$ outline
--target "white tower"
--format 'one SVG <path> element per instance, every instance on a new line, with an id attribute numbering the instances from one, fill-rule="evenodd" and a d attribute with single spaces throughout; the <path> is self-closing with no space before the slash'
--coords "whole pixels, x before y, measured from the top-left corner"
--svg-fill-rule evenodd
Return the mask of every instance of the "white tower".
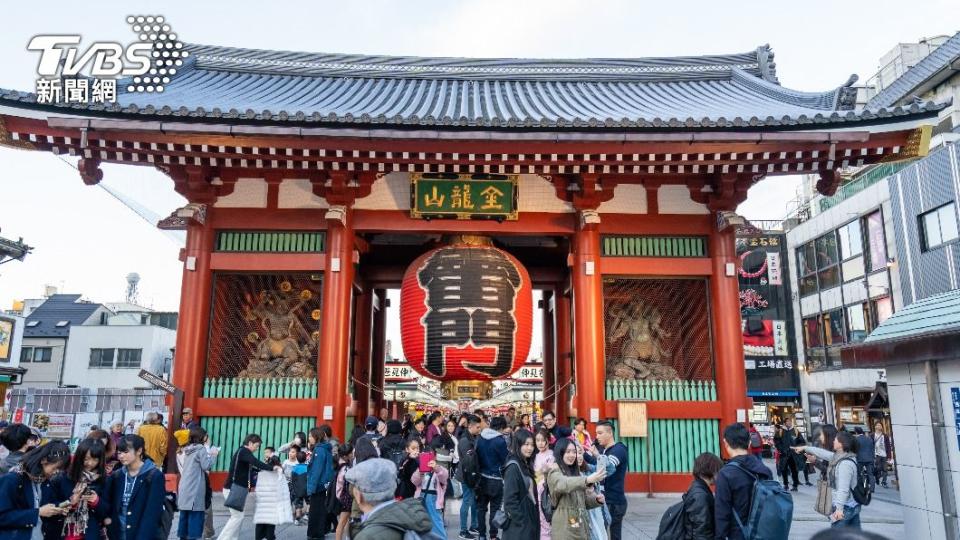
<path id="1" fill-rule="evenodd" d="M 138 304 L 139 299 L 138 296 L 138 284 L 140 280 L 140 275 L 133 271 L 126 276 L 127 285 L 126 294 L 126 302 L 132 304 Z"/>

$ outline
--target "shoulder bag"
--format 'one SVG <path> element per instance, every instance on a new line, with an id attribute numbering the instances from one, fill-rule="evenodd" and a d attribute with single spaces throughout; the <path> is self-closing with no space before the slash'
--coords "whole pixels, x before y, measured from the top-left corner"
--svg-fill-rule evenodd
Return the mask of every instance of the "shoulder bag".
<path id="1" fill-rule="evenodd" d="M 231 484 L 225 501 L 224 506 L 231 509 L 242 512 L 244 509 L 250 486 L 249 473 L 246 486 L 242 486 L 234 482 L 238 464 L 240 449 L 238 449 L 234 457 L 234 465 L 230 472 L 231 478 Z"/>

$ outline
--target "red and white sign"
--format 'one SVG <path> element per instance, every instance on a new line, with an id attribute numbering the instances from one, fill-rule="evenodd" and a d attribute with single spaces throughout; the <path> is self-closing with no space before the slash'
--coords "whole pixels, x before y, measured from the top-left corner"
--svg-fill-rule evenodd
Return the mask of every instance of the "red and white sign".
<path id="1" fill-rule="evenodd" d="M 402 343 L 407 362 L 417 372 L 427 377 L 440 380 L 492 380 L 509 377 L 526 362 L 532 337 L 532 319 L 533 309 L 532 286 L 528 273 L 521 263 L 509 253 L 489 245 L 455 244 L 432 250 L 415 260 L 406 271 L 402 283 L 400 305 Z"/>

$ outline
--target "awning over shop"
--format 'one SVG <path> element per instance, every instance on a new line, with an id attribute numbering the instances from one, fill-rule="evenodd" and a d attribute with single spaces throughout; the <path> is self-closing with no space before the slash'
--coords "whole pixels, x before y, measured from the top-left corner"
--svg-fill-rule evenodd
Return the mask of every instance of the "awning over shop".
<path id="1" fill-rule="evenodd" d="M 929 361 L 949 360 L 960 357 L 960 290 L 955 290 L 924 299 L 908 306 L 879 325 L 866 339 L 863 343 L 846 347 L 842 351 L 842 363 L 844 367 L 869 368 Z"/>

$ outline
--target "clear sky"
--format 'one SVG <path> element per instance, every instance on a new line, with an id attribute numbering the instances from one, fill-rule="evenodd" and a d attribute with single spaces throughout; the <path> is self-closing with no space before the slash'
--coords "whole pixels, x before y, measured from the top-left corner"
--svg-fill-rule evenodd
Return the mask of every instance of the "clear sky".
<path id="1" fill-rule="evenodd" d="M 838 87 L 854 72 L 864 80 L 876 72 L 878 59 L 897 43 L 958 31 L 956 0 L 918 0 L 909 3 L 888 0 L 776 2 L 764 1 L 674 1 L 670 2 L 533 0 L 305 2 L 128 2 L 12 2 L 4 6 L 4 30 L 0 35 L 0 87 L 31 91 L 35 84 L 38 55 L 24 48 L 34 34 L 81 33 L 85 43 L 95 40 L 129 41 L 132 36 L 124 20 L 127 14 L 164 15 L 183 41 L 228 46 L 304 51 L 439 56 L 574 57 L 632 57 L 744 52 L 766 43 L 773 45 L 780 83 L 794 89 L 813 91 Z M 62 291 L 81 293 L 98 302 L 122 299 L 126 274 L 136 270 L 141 276 L 141 301 L 158 309 L 174 310 L 178 307 L 181 266 L 177 258 L 179 244 L 118 202 L 104 189 L 84 186 L 72 166 L 51 155 L 0 148 L 0 236 L 22 238 L 36 249 L 25 261 L 0 265 L 0 308 L 7 309 L 14 299 L 40 297 L 45 283 L 60 286 Z M 165 176 L 151 168 L 104 165 L 104 183 L 164 217 L 183 202 Z M 786 202 L 795 196 L 797 178 L 773 177 L 755 186 L 740 212 L 753 219 L 778 219 L 786 213 Z"/>

